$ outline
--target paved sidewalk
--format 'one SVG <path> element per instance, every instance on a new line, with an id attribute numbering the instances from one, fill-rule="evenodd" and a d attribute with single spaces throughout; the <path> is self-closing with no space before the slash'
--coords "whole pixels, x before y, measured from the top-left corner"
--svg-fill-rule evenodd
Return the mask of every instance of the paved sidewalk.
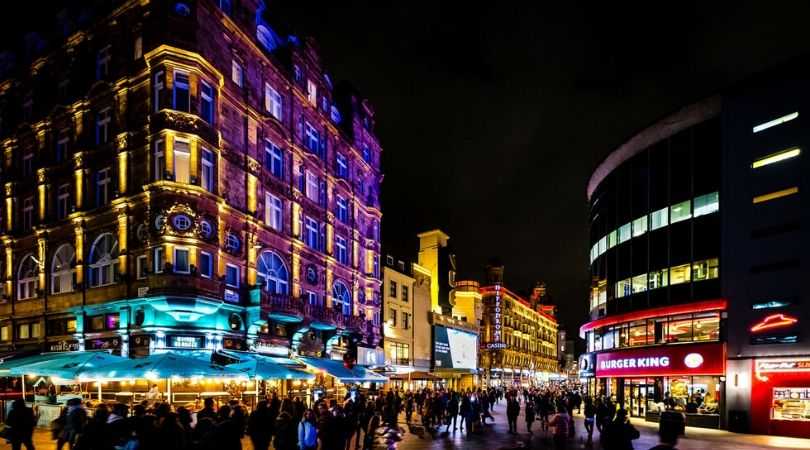
<path id="1" fill-rule="evenodd" d="M 552 449 L 550 435 L 541 431 L 539 421 L 533 424 L 534 435 L 526 434 L 525 421 L 522 415 L 518 420 L 518 434 L 514 435 L 509 434 L 505 414 L 505 405 L 503 402 L 495 407 L 494 416 L 496 421 L 488 421 L 483 434 L 468 436 L 465 431 L 451 429 L 449 433 L 419 433 L 421 425 L 410 430 L 404 420 L 404 415 L 400 417 L 400 426 L 406 430 L 404 438 L 397 446 L 398 450 L 448 450 L 453 449 L 476 450 L 491 450 L 512 449 L 520 447 L 535 449 Z M 687 427 L 686 437 L 681 439 L 677 446 L 679 450 L 744 450 L 767 449 L 795 449 L 810 450 L 810 439 L 787 438 L 783 437 L 732 433 L 727 431 Z M 657 434 L 658 424 L 645 422 L 635 418 L 630 421 L 639 430 L 641 437 L 633 443 L 636 450 L 647 450 L 658 443 Z M 594 444 L 586 446 L 586 436 L 582 416 L 575 415 L 576 428 L 576 437 L 569 442 L 568 450 L 602 450 L 599 440 L 599 431 L 594 431 Z M 35 431 L 35 445 L 37 450 L 55 450 L 55 442 L 51 439 L 49 430 L 40 428 Z M 243 439 L 243 450 L 253 450 L 248 438 Z M 0 450 L 10 449 L 10 445 L 0 441 Z"/>

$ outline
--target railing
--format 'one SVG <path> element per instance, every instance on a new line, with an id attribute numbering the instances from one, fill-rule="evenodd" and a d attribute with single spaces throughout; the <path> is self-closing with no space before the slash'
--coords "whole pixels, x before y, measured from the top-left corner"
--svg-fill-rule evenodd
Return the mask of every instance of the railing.
<path id="1" fill-rule="evenodd" d="M 265 312 L 272 313 L 280 313 L 293 315 L 303 318 L 305 314 L 304 306 L 302 300 L 294 298 L 287 294 L 280 294 L 272 293 L 262 290 L 261 293 L 261 307 Z"/>
<path id="2" fill-rule="evenodd" d="M 306 304 L 304 307 L 304 313 L 307 318 L 316 321 L 329 324 L 336 325 L 335 315 L 333 311 L 321 305 L 315 305 Z"/>

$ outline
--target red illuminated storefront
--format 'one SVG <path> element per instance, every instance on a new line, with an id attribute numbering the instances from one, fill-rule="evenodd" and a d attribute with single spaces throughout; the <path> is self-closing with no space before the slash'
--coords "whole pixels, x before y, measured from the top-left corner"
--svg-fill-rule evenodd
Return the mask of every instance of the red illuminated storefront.
<path id="1" fill-rule="evenodd" d="M 806 357 L 770 359 L 758 359 L 753 362 L 751 394 L 751 433 L 790 436 L 806 438 L 810 437 L 810 356 Z"/>
<path id="2" fill-rule="evenodd" d="M 595 355 L 595 374 L 604 392 L 612 397 L 624 407 L 632 417 L 639 417 L 649 421 L 657 421 L 666 401 L 674 402 L 677 409 L 686 413 L 688 425 L 717 428 L 721 424 L 720 416 L 724 408 L 724 381 L 726 354 L 724 342 L 714 342 L 660 346 L 603 352 Z"/>

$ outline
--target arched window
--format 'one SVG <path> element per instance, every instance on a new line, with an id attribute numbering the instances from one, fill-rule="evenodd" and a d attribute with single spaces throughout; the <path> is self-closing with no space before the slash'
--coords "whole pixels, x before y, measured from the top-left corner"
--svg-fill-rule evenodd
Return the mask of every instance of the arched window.
<path id="1" fill-rule="evenodd" d="M 348 316 L 352 314 L 352 296 L 350 291 L 342 281 L 339 280 L 334 282 L 333 289 L 333 309 L 340 308 L 344 316 Z"/>
<path id="2" fill-rule="evenodd" d="M 259 285 L 264 287 L 268 292 L 278 294 L 288 294 L 288 271 L 282 259 L 276 253 L 269 251 L 265 251 L 260 254 L 257 263 L 257 281 Z"/>
<path id="3" fill-rule="evenodd" d="M 118 252 L 118 243 L 111 233 L 104 233 L 95 240 L 91 248 L 89 259 L 89 279 L 90 287 L 96 287 L 108 285 L 114 283 L 115 270 L 117 262 Z"/>
<path id="4" fill-rule="evenodd" d="M 28 254 L 22 258 L 18 271 L 17 282 L 17 296 L 18 300 L 22 300 L 36 297 L 38 285 L 38 265 L 32 254 Z"/>
<path id="5" fill-rule="evenodd" d="M 75 251 L 72 245 L 68 244 L 62 244 L 56 251 L 53 257 L 51 272 L 51 286 L 53 294 L 72 292 L 74 285 L 75 263 Z"/>

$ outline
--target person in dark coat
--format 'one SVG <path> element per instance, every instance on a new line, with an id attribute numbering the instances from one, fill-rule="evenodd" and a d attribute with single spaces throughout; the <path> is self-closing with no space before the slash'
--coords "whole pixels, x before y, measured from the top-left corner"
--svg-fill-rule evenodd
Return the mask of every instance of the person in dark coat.
<path id="1" fill-rule="evenodd" d="M 217 448 L 221 450 L 241 450 L 241 433 L 236 423 L 230 417 L 231 413 L 231 409 L 228 405 L 224 405 L 219 408 L 218 415 L 219 423 L 218 423 L 214 434 Z"/>
<path id="2" fill-rule="evenodd" d="M 662 439 L 662 442 L 670 442 L 671 440 L 670 436 L 675 436 L 675 441 L 677 441 L 677 436 L 683 434 L 685 430 L 685 418 L 682 413 L 674 410 L 674 408 L 668 406 L 661 414 L 659 422 L 659 436 L 666 437 L 666 441 Z"/>
<path id="3" fill-rule="evenodd" d="M 216 422 L 217 414 L 214 408 L 214 399 L 209 397 L 204 399 L 204 406 L 201 410 L 196 413 L 196 421 L 198 422 L 202 419 L 207 417 Z"/>
<path id="4" fill-rule="evenodd" d="M 297 437 L 297 425 L 288 411 L 282 410 L 276 419 L 275 426 L 275 438 L 273 445 L 275 450 L 296 450 L 298 446 Z"/>
<path id="5" fill-rule="evenodd" d="M 517 433 L 517 419 L 519 415 L 520 411 L 520 404 L 518 400 L 515 395 L 511 395 L 507 397 L 507 410 L 506 410 L 509 427 L 509 433 Z M 486 417 L 484 415 L 484 420 Z"/>
<path id="6" fill-rule="evenodd" d="M 33 431 L 36 424 L 35 416 L 32 409 L 27 407 L 23 399 L 16 399 L 13 403 L 5 423 L 9 430 L 7 436 L 13 450 L 19 450 L 24 443 L 26 450 L 34 450 L 34 446 L 32 441 Z"/>
<path id="7" fill-rule="evenodd" d="M 535 406 L 531 398 L 527 396 L 527 400 L 525 406 L 524 412 L 527 431 L 530 434 L 532 434 L 532 426 L 535 419 Z"/>
<path id="8" fill-rule="evenodd" d="M 449 431 L 451 422 L 453 426 L 453 431 L 457 430 L 457 423 L 459 411 L 459 399 L 457 394 L 454 391 L 450 396 L 447 405 L 447 427 L 446 431 Z"/>
<path id="9" fill-rule="evenodd" d="M 252 441 L 254 450 L 267 450 L 271 442 L 272 436 L 271 428 L 267 426 L 270 421 L 270 413 L 267 401 L 260 401 L 257 405 L 256 409 L 249 416 L 247 432 Z"/>
<path id="10" fill-rule="evenodd" d="M 76 450 L 111 450 L 113 446 L 112 438 L 107 421 L 109 417 L 109 413 L 107 405 L 101 404 L 96 407 L 92 418 L 88 423 L 84 431 L 79 437 L 73 449 Z"/>
<path id="11" fill-rule="evenodd" d="M 627 418 L 627 412 L 622 408 L 617 411 L 614 420 L 604 430 L 601 436 L 602 440 L 602 446 L 607 450 L 633 450 L 633 446 L 632 441 L 640 437 L 639 431 L 631 424 Z"/>
<path id="12" fill-rule="evenodd" d="M 328 409 L 326 403 L 321 403 L 319 406 L 319 415 L 317 425 L 320 442 L 321 446 L 320 445 L 321 450 L 343 450 L 343 442 L 341 438 L 342 431 L 338 428 L 340 427 L 337 420 Z"/>

